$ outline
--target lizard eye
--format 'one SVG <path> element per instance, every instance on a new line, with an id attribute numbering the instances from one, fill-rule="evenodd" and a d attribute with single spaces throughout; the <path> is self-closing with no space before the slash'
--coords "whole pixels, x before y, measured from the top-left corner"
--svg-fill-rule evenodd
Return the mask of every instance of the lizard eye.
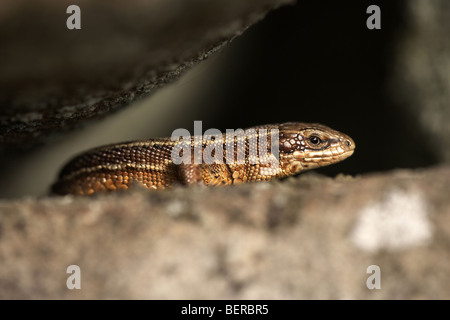
<path id="1" fill-rule="evenodd" d="M 317 136 L 313 135 L 308 138 L 309 142 L 313 145 L 316 146 L 322 143 L 322 140 Z"/>

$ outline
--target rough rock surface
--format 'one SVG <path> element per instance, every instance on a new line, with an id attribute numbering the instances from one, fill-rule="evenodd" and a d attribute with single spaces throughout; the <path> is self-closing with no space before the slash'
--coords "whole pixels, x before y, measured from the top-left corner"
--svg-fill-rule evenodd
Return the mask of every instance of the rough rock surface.
<path id="1" fill-rule="evenodd" d="M 332 179 L 312 173 L 279 182 L 216 188 L 180 188 L 159 192 L 138 191 L 95 198 L 70 197 L 20 201 L 1 201 L 0 206 L 0 298 L 127 298 L 174 299 L 300 299 L 318 298 L 399 299 L 450 298 L 450 288 L 447 284 L 450 271 L 448 245 L 450 238 L 450 199 L 439 191 L 450 189 L 450 166 L 419 170 L 401 170 L 380 174 L 355 177 L 343 176 Z M 74 264 L 81 268 L 81 290 L 66 289 L 67 267 Z M 379 265 L 381 274 L 381 289 L 369 290 L 366 285 L 370 265 Z"/>
<path id="2" fill-rule="evenodd" d="M 37 142 L 41 138 L 62 129 L 68 129 L 83 121 L 99 117 L 112 111 L 128 105 L 133 101 L 176 79 L 186 70 L 219 49 L 274 7 L 292 2 L 283 0 L 221 1 L 192 0 L 188 1 L 129 1 L 125 4 L 121 1 L 77 1 L 81 11 L 81 30 L 68 30 L 66 26 L 67 8 L 73 2 L 40 0 L 32 1 L 7 1 L 0 10 L 0 109 L 0 145 L 4 144 L 23 148 Z"/>
<path id="3" fill-rule="evenodd" d="M 412 123 L 416 123 L 415 128 L 419 127 L 428 137 L 428 142 L 433 148 L 437 157 L 442 161 L 450 162 L 450 128 L 448 124 L 450 120 L 450 42 L 448 38 L 450 27 L 450 3 L 444 0 L 432 1 L 434 2 L 418 1 L 405 1 L 403 7 L 405 14 L 405 26 L 398 36 L 398 40 L 395 60 L 393 64 L 391 90 L 392 97 L 403 107 L 403 114 Z"/>

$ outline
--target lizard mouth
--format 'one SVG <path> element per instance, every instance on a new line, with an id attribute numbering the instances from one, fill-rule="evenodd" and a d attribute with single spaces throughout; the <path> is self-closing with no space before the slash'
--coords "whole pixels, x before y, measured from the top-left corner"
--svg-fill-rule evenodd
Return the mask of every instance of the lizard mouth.
<path id="1" fill-rule="evenodd" d="M 342 153 L 338 155 L 337 156 L 338 159 L 341 160 L 345 159 L 349 157 L 354 153 L 354 149 L 350 150 L 349 150 Z"/>
<path id="2" fill-rule="evenodd" d="M 310 155 L 301 159 L 302 167 L 306 169 L 306 168 L 310 169 L 315 168 L 321 166 L 325 166 L 333 164 L 341 161 L 351 156 L 354 152 L 354 148 L 349 150 L 345 150 L 340 153 L 330 154 L 329 155 L 322 153 Z"/>
<path id="3" fill-rule="evenodd" d="M 299 153 L 298 157 L 307 160 L 307 159 L 311 159 L 316 161 L 320 161 L 321 159 L 329 161 L 334 159 L 339 160 L 344 159 L 350 156 L 354 153 L 354 149 L 349 149 L 351 150 L 343 150 L 339 152 L 326 152 L 322 151 L 320 152 L 314 151 L 310 152 L 305 155 L 300 155 Z"/>

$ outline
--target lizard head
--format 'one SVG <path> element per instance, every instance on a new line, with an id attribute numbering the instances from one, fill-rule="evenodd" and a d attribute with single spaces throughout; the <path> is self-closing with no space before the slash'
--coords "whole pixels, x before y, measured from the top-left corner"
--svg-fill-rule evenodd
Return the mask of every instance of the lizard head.
<path id="1" fill-rule="evenodd" d="M 280 162 L 284 164 L 285 174 L 290 175 L 298 173 L 302 171 L 324 166 L 339 162 L 354 154 L 355 144 L 352 138 L 347 135 L 320 124 L 315 124 L 291 122 L 282 124 L 279 126 L 279 140 Z"/>

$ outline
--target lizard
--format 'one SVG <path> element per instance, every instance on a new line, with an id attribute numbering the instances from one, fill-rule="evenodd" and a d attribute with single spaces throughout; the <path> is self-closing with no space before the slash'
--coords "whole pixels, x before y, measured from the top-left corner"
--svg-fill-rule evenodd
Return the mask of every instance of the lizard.
<path id="1" fill-rule="evenodd" d="M 296 175 L 301 172 L 339 162 L 352 155 L 355 149 L 355 142 L 347 135 L 321 124 L 296 122 L 289 122 L 278 124 L 265 125 L 247 128 L 244 135 L 236 135 L 228 140 L 225 133 L 220 136 L 192 136 L 185 139 L 159 138 L 138 141 L 112 144 L 95 148 L 76 156 L 63 167 L 56 182 L 52 187 L 52 193 L 62 195 L 70 194 L 81 195 L 90 195 L 95 193 L 129 189 L 135 184 L 139 184 L 149 189 L 165 189 L 177 184 L 214 186 L 263 181 Z M 211 161 L 194 162 L 196 151 L 198 156 L 204 155 L 207 150 Z M 190 160 L 179 163 L 175 161 L 174 155 L 179 159 Z"/>

